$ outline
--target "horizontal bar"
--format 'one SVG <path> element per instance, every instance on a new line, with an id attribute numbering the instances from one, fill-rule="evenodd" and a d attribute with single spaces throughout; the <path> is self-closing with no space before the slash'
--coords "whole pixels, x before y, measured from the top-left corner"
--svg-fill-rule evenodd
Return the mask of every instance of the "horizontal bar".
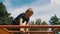
<path id="1" fill-rule="evenodd" d="M 60 25 L 33 25 L 25 26 L 13 25 L 0 25 L 0 28 L 60 28 Z"/>
<path id="2" fill-rule="evenodd" d="M 27 32 L 23 32 L 26 33 L 54 33 L 51 31 L 29 31 Z M 11 33 L 17 32 L 21 32 L 19 31 L 7 31 Z"/>

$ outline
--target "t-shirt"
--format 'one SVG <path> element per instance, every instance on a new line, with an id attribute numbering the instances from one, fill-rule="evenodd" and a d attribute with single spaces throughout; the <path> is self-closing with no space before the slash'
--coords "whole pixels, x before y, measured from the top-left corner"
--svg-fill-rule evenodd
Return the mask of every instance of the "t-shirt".
<path id="1" fill-rule="evenodd" d="M 25 18 L 25 13 L 22 13 L 20 14 L 13 20 L 11 24 L 18 25 L 19 25 L 20 21 L 20 18 L 22 18 L 22 20 L 23 24 L 26 20 L 27 24 L 29 22 L 29 18 Z"/>

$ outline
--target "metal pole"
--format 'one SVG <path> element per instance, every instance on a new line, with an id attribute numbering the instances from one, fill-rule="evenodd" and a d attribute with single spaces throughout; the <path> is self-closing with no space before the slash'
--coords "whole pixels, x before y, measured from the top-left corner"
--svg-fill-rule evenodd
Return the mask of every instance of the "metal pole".
<path id="1" fill-rule="evenodd" d="M 25 24 L 25 26 L 15 25 L 0 25 L 0 28 L 60 28 L 60 25 L 30 25 L 26 26 Z"/>

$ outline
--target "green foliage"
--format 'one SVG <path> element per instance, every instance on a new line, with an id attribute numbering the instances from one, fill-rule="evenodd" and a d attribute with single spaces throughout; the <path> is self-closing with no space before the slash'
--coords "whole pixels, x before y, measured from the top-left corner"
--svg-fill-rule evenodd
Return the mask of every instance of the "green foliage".
<path id="1" fill-rule="evenodd" d="M 36 25 L 40 25 L 42 21 L 40 18 L 38 19 L 36 19 L 35 24 Z"/>
<path id="2" fill-rule="evenodd" d="M 58 18 L 55 14 L 54 17 L 53 15 L 49 21 L 51 25 L 60 25 L 60 18 Z M 51 29 L 54 30 L 54 28 Z M 58 34 L 58 32 L 55 33 Z"/>
<path id="3" fill-rule="evenodd" d="M 40 24 L 43 25 L 49 25 L 44 21 Z"/>
<path id="4" fill-rule="evenodd" d="M 7 12 L 5 5 L 4 6 L 2 2 L 0 2 L 0 25 L 1 25 L 5 24 L 3 25 L 10 24 L 13 18 L 14 17 L 10 16 L 11 14 Z"/>
<path id="5" fill-rule="evenodd" d="M 54 17 L 53 15 L 49 21 L 51 25 L 58 25 L 58 21 L 59 19 L 55 14 Z"/>

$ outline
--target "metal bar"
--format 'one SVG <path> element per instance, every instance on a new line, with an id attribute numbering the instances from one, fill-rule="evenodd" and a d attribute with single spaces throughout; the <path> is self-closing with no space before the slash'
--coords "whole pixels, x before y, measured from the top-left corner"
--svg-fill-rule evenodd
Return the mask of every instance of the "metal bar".
<path id="1" fill-rule="evenodd" d="M 32 25 L 26 26 L 14 25 L 0 25 L 0 28 L 60 28 L 60 25 Z"/>
<path id="2" fill-rule="evenodd" d="M 51 31 L 25 31 L 25 33 L 54 33 Z M 10 32 L 21 32 L 19 31 L 7 31 Z"/>

